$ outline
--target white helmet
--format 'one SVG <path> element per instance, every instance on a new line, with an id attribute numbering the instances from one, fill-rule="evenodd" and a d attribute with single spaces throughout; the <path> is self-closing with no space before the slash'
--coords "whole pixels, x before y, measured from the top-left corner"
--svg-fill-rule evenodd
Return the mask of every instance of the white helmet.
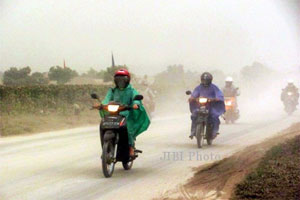
<path id="1" fill-rule="evenodd" d="M 233 82 L 233 78 L 231 77 L 227 77 L 225 81 L 228 82 Z"/>
<path id="2" fill-rule="evenodd" d="M 294 83 L 293 79 L 289 79 L 287 82 L 289 83 L 287 84 L 293 84 Z"/>

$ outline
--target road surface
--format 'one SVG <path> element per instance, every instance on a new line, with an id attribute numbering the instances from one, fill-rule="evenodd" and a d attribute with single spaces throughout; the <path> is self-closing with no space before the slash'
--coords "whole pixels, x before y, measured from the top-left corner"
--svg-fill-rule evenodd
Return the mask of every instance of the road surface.
<path id="1" fill-rule="evenodd" d="M 0 200 L 50 199 L 69 199 L 73 200 L 80 199 L 115 199 L 149 199 L 160 196 L 170 189 L 184 183 L 192 174 L 192 167 L 198 166 L 224 158 L 246 146 L 259 142 L 277 133 L 299 119 L 299 112 L 289 118 L 283 113 L 279 115 L 269 114 L 258 118 L 255 114 L 240 120 L 236 125 L 221 125 L 221 134 L 214 142 L 213 146 L 206 146 L 201 149 L 197 149 L 195 140 L 191 141 L 188 137 L 190 122 L 188 115 L 181 115 L 154 119 L 149 130 L 138 137 L 137 148 L 142 149 L 143 153 L 135 162 L 131 171 L 123 171 L 121 163 L 117 164 L 112 178 L 104 178 L 102 174 L 100 157 L 101 151 L 97 126 L 32 135 L 6 138 L 0 138 Z"/>

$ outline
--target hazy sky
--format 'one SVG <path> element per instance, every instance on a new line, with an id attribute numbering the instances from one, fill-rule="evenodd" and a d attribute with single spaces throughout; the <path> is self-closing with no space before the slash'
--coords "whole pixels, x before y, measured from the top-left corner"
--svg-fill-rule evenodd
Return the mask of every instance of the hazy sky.
<path id="1" fill-rule="evenodd" d="M 227 71 L 234 71 L 256 60 L 276 69 L 293 69 L 300 65 L 300 1 L 296 0 L 173 0 L 52 0 L 0 0 L 0 67 L 2 71 L 12 66 L 22 67 L 29 65 L 35 70 L 46 71 L 53 65 L 62 65 L 64 58 L 67 65 L 81 72 L 91 67 L 98 69 L 103 69 L 111 64 L 111 51 L 114 52 L 116 64 L 127 64 L 134 72 L 142 74 L 162 71 L 169 64 L 183 64 L 186 68 L 194 70 L 200 67 L 223 69 Z"/>

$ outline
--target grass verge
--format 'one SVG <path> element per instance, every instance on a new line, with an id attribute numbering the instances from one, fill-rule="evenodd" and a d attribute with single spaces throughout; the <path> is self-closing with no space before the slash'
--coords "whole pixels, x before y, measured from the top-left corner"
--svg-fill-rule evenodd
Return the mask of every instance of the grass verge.
<path id="1" fill-rule="evenodd" d="M 261 161 L 255 170 L 246 176 L 245 180 L 238 184 L 235 190 L 234 195 L 232 199 L 234 200 L 255 199 L 259 199 L 263 200 L 268 199 L 300 199 L 300 136 L 296 136 L 295 138 L 289 140 L 283 144 L 277 145 L 271 148 L 261 160 Z"/>
<path id="2" fill-rule="evenodd" d="M 0 136 L 4 137 L 6 136 L 26 134 L 37 133 L 47 131 L 58 130 L 72 128 L 89 125 L 97 125 L 100 121 L 100 117 L 98 112 L 94 110 L 92 111 L 86 110 L 77 115 L 70 115 L 72 114 L 66 115 L 53 113 L 45 114 L 31 114 L 9 115 L 2 115 L 0 119 Z"/>

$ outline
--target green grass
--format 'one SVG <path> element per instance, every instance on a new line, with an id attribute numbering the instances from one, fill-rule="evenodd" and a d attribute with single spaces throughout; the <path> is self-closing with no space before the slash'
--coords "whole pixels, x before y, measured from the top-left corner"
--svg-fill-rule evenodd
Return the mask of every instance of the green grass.
<path id="1" fill-rule="evenodd" d="M 267 152 L 258 166 L 254 171 L 247 175 L 243 182 L 242 182 L 236 186 L 233 199 L 235 200 L 254 199 L 259 199 L 263 200 L 270 199 L 300 199 L 300 136 L 296 136 L 296 137 L 286 142 L 286 143 L 275 146 Z"/>

